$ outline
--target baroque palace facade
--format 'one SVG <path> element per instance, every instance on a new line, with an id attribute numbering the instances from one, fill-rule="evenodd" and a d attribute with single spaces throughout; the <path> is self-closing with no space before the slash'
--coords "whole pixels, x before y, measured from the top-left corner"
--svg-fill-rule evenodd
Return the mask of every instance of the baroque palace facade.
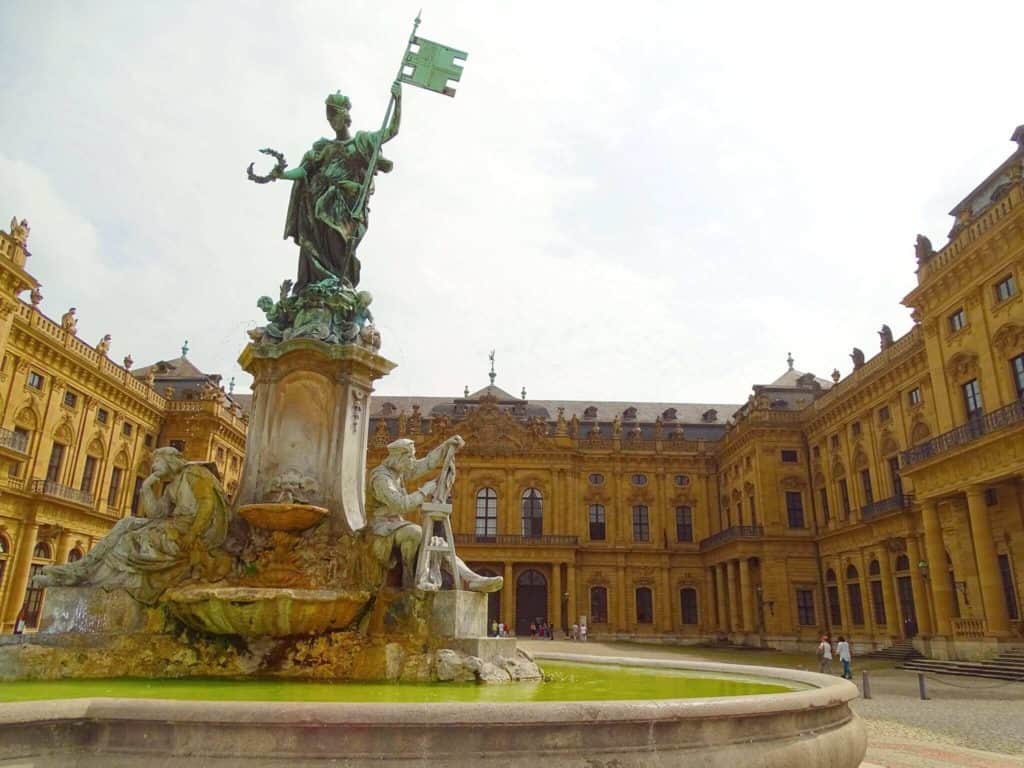
<path id="1" fill-rule="evenodd" d="M 1024 126 L 1012 135 L 1018 149 L 951 211 L 955 222 L 946 244 L 936 251 L 924 236 L 917 242 L 918 284 L 905 298 L 916 324 L 899 340 L 883 327 L 879 354 L 869 359 L 854 349 L 852 375 L 827 380 L 789 368 L 772 384 L 758 385 L 745 405 L 526 400 L 491 385 L 456 398 L 377 396 L 372 401 L 368 467 L 376 466 L 397 437 L 414 438 L 422 454 L 454 432 L 466 438 L 453 499 L 453 526 L 461 556 L 479 572 L 505 576 L 505 590 L 490 597 L 490 616 L 522 634 L 539 618 L 563 629 L 583 619 L 592 636 L 657 638 L 680 643 L 718 639 L 783 648 L 809 648 L 824 631 L 848 636 L 862 651 L 910 637 L 930 656 L 964 658 L 992 652 L 999 644 L 1024 643 L 1021 597 L 1024 578 L 1024 148 Z M 17 294 L 35 288 L 18 238 L 0 234 L 0 350 L 0 455 L 9 465 L 0 482 L 0 615 L 8 632 L 25 606 L 35 616 L 41 595 L 25 592 L 29 574 L 42 565 L 82 555 L 119 516 L 132 513 L 132 485 L 145 475 L 147 454 L 155 445 L 178 444 L 190 459 L 215 461 L 230 491 L 238 476 L 244 442 L 246 398 L 223 393 L 218 378 L 196 370 L 185 356 L 129 372 L 49 319 Z"/>
<path id="2" fill-rule="evenodd" d="M 73 308 L 57 323 L 43 313 L 38 283 L 26 270 L 28 225 L 14 221 L 10 233 L 0 232 L 0 549 L 0 632 L 36 628 L 45 591 L 28 588 L 30 577 L 46 565 L 80 559 L 121 517 L 136 513 L 140 484 L 150 471 L 149 455 L 156 446 L 175 445 L 191 460 L 214 462 L 228 490 L 237 482 L 244 453 L 247 399 L 223 393 L 219 377 L 201 373 L 187 358 L 187 343 L 180 358 L 133 370 L 130 356 L 120 366 L 107 357 L 111 338 L 105 337 L 94 347 L 77 337 Z M 28 302 L 19 296 L 28 290 Z"/>

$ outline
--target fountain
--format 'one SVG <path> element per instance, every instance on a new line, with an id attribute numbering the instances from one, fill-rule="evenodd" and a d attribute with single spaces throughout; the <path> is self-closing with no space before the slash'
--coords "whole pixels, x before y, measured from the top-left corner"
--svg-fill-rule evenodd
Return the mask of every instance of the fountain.
<path id="1" fill-rule="evenodd" d="M 9 681 L 118 678 L 223 680 L 260 679 L 540 684 L 540 670 L 511 638 L 486 638 L 486 593 L 502 588 L 501 578 L 477 575 L 457 557 L 448 521 L 456 453 L 465 443 L 455 435 L 419 459 L 411 440 L 395 440 L 384 463 L 367 473 L 368 406 L 373 384 L 395 366 L 378 354 L 382 340 L 372 321 L 370 293 L 357 290 L 360 266 L 355 252 L 367 228 L 367 201 L 375 173 L 392 170 L 378 150 L 398 132 L 402 81 L 437 90 L 454 78 L 442 60 L 466 55 L 414 36 L 400 74 L 381 131 L 348 133 L 350 102 L 338 92 L 326 98 L 327 115 L 337 139 L 317 141 L 296 168 L 288 169 L 281 153 L 269 176 L 248 175 L 254 182 L 293 181 L 285 232 L 300 246 L 298 279 L 282 283 L 277 299 L 260 298 L 268 323 L 252 332 L 239 364 L 253 376 L 253 402 L 243 474 L 236 497 L 229 503 L 212 466 L 185 461 L 175 448 L 157 448 L 139 499 L 145 516 L 124 518 L 79 562 L 45 568 L 34 584 L 48 590 L 39 634 L 0 638 L 0 679 Z M 558 766 L 640 766 L 694 759 L 707 766 L 858 765 L 864 751 L 863 727 L 847 706 L 857 691 L 850 683 L 818 675 L 722 665 L 683 664 L 693 674 L 748 677 L 788 689 L 785 693 L 659 701 L 390 704 L 83 698 L 0 705 L 0 759 L 32 757 L 49 764 L 128 766 L 151 758 L 167 766 L 333 764 L 533 765 L 539 756 L 556 757 Z M 405 484 L 435 472 L 437 476 L 410 493 Z M 432 65 L 450 73 L 438 81 L 428 75 Z M 454 588 L 442 589 L 441 569 L 448 570 Z M 406 517 L 422 509 L 423 528 Z M 656 663 L 618 659 L 628 667 Z"/>

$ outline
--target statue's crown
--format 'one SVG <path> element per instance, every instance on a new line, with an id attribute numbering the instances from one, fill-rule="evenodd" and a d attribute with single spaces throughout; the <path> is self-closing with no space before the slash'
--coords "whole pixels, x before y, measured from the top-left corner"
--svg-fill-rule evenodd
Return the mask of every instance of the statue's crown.
<path id="1" fill-rule="evenodd" d="M 327 106 L 339 109 L 351 109 L 351 103 L 348 97 L 344 95 L 338 90 L 334 94 L 330 94 L 324 101 Z"/>

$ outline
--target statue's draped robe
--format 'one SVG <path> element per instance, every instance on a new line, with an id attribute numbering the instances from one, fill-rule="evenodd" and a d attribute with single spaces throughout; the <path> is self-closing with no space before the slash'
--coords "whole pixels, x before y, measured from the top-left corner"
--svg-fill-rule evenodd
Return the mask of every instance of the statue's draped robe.
<path id="1" fill-rule="evenodd" d="M 213 474 L 201 463 L 189 463 L 168 485 L 150 517 L 128 517 L 120 520 L 102 540 L 78 562 L 44 568 L 42 573 L 51 585 L 67 586 L 82 585 L 123 588 L 141 602 L 152 605 L 166 589 L 196 571 L 198 575 L 210 575 L 214 560 L 227 558 L 220 550 L 227 534 L 229 518 L 227 497 Z"/>
<path id="2" fill-rule="evenodd" d="M 293 181 L 284 235 L 293 238 L 300 248 L 299 267 L 294 291 L 297 295 L 309 284 L 333 276 L 348 280 L 353 287 L 359 283 L 360 263 L 356 256 L 356 249 L 367 229 L 369 193 L 360 211 L 352 212 L 380 133 L 359 131 L 352 138 L 344 140 L 321 138 L 304 156 L 302 162 L 306 177 Z M 378 155 L 376 170 L 389 173 L 393 166 L 392 162 Z"/>

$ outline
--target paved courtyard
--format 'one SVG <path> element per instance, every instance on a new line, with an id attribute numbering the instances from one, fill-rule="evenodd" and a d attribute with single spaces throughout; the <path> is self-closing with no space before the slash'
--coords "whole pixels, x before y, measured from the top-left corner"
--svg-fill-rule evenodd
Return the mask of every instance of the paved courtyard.
<path id="1" fill-rule="evenodd" d="M 861 670 L 868 669 L 872 698 L 853 701 L 853 709 L 865 719 L 870 738 L 864 768 L 1024 768 L 1024 684 L 971 678 L 927 675 L 928 701 L 919 700 L 917 674 L 895 669 L 891 662 L 869 660 L 859 665 L 854 661 L 856 684 L 861 685 Z M 762 651 L 743 651 L 621 643 L 521 640 L 521 646 L 532 652 L 548 651 L 655 658 L 680 658 L 808 669 L 817 668 L 813 657 Z"/>

